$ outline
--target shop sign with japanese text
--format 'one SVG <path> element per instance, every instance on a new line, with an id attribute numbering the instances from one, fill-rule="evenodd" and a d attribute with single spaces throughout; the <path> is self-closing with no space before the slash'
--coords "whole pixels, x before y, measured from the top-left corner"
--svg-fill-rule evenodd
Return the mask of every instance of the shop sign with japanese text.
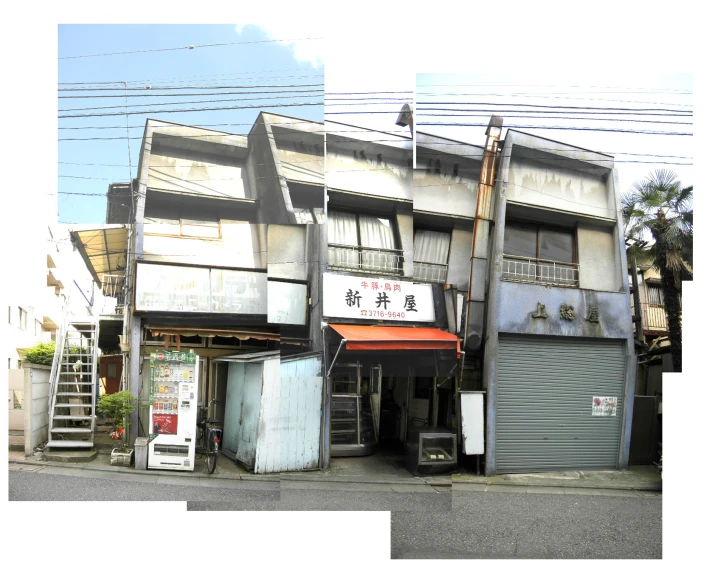
<path id="1" fill-rule="evenodd" d="M 415 322 L 433 322 L 435 318 L 431 284 L 419 284 L 391 279 L 342 275 L 325 272 L 323 279 L 324 306 L 323 313 L 326 317 Z"/>

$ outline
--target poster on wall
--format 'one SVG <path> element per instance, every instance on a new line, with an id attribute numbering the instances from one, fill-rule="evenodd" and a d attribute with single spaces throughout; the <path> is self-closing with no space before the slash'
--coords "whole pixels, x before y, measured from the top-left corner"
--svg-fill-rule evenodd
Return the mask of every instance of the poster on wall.
<path id="1" fill-rule="evenodd" d="M 400 280 L 396 278 L 380 278 L 342 275 L 330 273 L 323 273 L 323 315 L 327 317 L 418 322 L 431 322 L 435 320 L 432 290 L 431 284 L 417 284 Z"/>
<path id="2" fill-rule="evenodd" d="M 177 435 L 178 415 L 176 414 L 153 413 L 153 433 L 160 435 Z"/>
<path id="3" fill-rule="evenodd" d="M 592 403 L 592 416 L 606 416 L 615 417 L 617 408 L 617 397 L 594 396 Z"/>

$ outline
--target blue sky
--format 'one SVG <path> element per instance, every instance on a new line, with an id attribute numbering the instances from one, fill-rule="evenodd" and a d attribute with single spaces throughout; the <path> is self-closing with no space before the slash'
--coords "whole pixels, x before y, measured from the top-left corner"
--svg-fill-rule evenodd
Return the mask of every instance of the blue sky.
<path id="1" fill-rule="evenodd" d="M 261 109 L 312 120 L 323 121 L 323 106 L 280 107 L 276 103 L 320 103 L 322 86 L 303 88 L 304 96 L 272 101 L 263 99 L 274 95 L 225 95 L 172 97 L 146 97 L 148 93 L 196 93 L 198 90 L 158 91 L 159 86 L 219 86 L 323 84 L 323 65 L 312 50 L 321 40 L 304 40 L 294 46 L 272 41 L 275 35 L 253 25 L 222 25 L 59 25 L 58 30 L 58 80 L 60 89 L 77 87 L 76 83 L 127 82 L 130 88 L 152 86 L 151 90 L 127 90 L 129 111 L 206 107 L 222 107 L 265 104 L 259 108 L 238 110 L 167 113 L 154 112 L 129 115 L 130 169 L 125 115 L 58 119 L 58 165 L 59 221 L 69 223 L 103 223 L 105 219 L 107 186 L 112 182 L 124 182 L 135 175 L 145 120 L 149 117 L 184 124 L 208 127 L 212 124 L 224 124 L 213 129 L 246 134 Z M 125 111 L 123 90 L 110 92 L 70 91 L 61 90 L 58 96 L 76 96 L 116 94 L 122 97 L 58 98 L 59 115 L 121 113 Z M 80 58 L 69 58 L 75 56 L 186 47 L 190 45 L 196 48 Z M 214 102 L 209 104 L 157 105 L 172 102 L 193 102 L 249 98 L 245 101 Z M 316 37 L 314 33 L 300 31 L 276 37 L 290 39 Z M 237 42 L 259 42 L 226 46 L 200 47 L 207 44 L 224 44 Z M 73 108 L 96 108 L 121 106 L 113 109 L 66 111 Z M 72 140 L 68 138 L 102 138 L 90 140 Z M 131 108 L 132 104 L 157 104 Z M 122 87 L 121 83 L 102 86 Z M 75 194 L 101 194 L 96 196 Z"/>

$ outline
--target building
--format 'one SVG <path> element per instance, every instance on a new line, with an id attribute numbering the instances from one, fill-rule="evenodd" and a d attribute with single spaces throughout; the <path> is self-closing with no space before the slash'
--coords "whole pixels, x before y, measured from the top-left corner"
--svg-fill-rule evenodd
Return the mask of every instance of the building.
<path id="1" fill-rule="evenodd" d="M 148 119 L 141 148 L 137 178 L 130 184 L 114 184 L 108 189 L 107 218 L 110 226 L 76 235 L 76 242 L 103 293 L 117 296 L 115 309 L 99 317 L 99 345 L 104 353 L 118 351 L 123 363 L 107 362 L 104 378 L 115 380 L 119 370 L 124 374 L 122 386 L 140 399 L 129 429 L 132 437 L 149 435 L 150 353 L 163 349 L 192 349 L 199 357 L 198 405 L 225 424 L 224 453 L 241 460 L 232 426 L 241 425 L 244 387 L 268 377 L 273 388 L 279 391 L 280 375 L 266 369 L 275 353 L 291 360 L 308 359 L 321 352 L 320 261 L 309 254 L 319 252 L 324 206 L 323 181 L 323 128 L 320 123 L 261 113 L 247 137 Z M 293 461 L 288 465 L 314 467 L 318 460 Z M 260 466 L 254 458 L 240 461 L 252 469 Z M 244 368 L 245 357 L 261 369 Z M 321 393 L 313 399 L 321 410 Z M 312 440 L 318 454 L 319 434 Z"/>
<path id="2" fill-rule="evenodd" d="M 629 290 L 616 177 L 612 157 L 509 129 L 504 140 L 494 188 L 493 218 L 483 366 L 483 384 L 487 394 L 487 425 L 486 474 L 563 469 L 626 468 L 628 461 L 636 364 L 629 314 Z"/>
<path id="3" fill-rule="evenodd" d="M 122 358 L 121 383 L 147 404 L 152 350 L 192 348 L 200 358 L 199 405 L 208 408 L 217 399 L 216 418 L 225 424 L 223 452 L 258 473 L 328 466 L 331 457 L 398 453 L 411 467 L 445 471 L 457 464 L 483 466 L 486 474 L 573 469 L 614 469 L 628 466 L 636 366 L 629 310 L 630 295 L 613 157 L 514 130 L 501 137 L 504 121 L 494 115 L 480 146 L 416 131 L 412 138 L 333 122 L 322 124 L 262 112 L 247 136 L 148 120 L 136 178 L 132 183 L 110 185 L 106 218 L 113 227 L 77 242 L 104 293 L 117 295 L 116 308 L 101 320 L 99 343 Z M 149 436 L 149 408 L 134 413 L 132 436 Z M 270 429 L 282 439 L 259 449 L 260 429 Z M 268 425 L 242 415 L 259 412 Z"/>

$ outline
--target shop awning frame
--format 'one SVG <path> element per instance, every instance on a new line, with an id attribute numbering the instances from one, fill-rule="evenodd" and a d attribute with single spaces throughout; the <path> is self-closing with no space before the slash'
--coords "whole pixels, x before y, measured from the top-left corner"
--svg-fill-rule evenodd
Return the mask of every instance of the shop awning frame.
<path id="1" fill-rule="evenodd" d="M 460 359 L 460 340 L 458 336 L 435 328 L 388 326 L 373 326 L 334 324 L 328 325 L 343 337 L 347 350 L 373 351 L 378 350 L 385 351 L 440 350 L 454 350 Z"/>

